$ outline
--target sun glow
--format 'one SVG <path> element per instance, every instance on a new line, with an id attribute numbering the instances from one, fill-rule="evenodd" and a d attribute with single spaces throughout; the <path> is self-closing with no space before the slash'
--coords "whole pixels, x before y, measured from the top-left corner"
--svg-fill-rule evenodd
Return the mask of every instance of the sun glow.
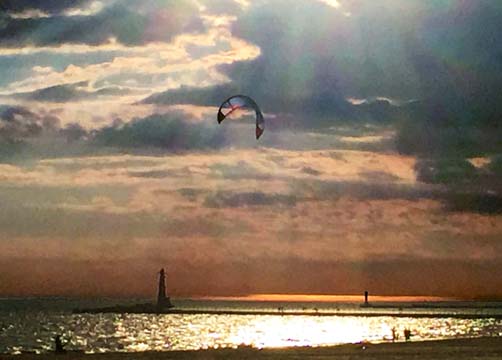
<path id="1" fill-rule="evenodd" d="M 297 294 L 251 294 L 253 295 L 230 297 L 205 297 L 200 299 L 214 300 L 247 301 L 296 302 L 361 302 L 364 300 L 362 295 L 319 295 Z M 371 296 L 370 299 L 373 302 L 411 302 L 434 301 L 450 301 L 454 299 L 444 297 L 424 296 Z"/>

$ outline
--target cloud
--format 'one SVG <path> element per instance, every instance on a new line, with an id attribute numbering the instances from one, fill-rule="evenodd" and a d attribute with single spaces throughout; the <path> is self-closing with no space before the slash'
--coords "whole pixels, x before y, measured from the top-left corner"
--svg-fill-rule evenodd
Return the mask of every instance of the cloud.
<path id="1" fill-rule="evenodd" d="M 25 104 L 31 108 L 49 108 L 62 110 L 61 118 L 63 123 L 73 122 L 76 117 L 84 128 L 98 127 L 111 122 L 115 117 L 120 117 L 125 121 L 137 116 L 146 116 L 156 111 L 155 106 L 130 106 L 154 91 L 169 88 L 175 88 L 183 84 L 210 84 L 221 81 L 221 75 L 214 70 L 217 65 L 252 58 L 259 54 L 259 49 L 230 36 L 227 25 L 214 27 L 204 34 L 181 34 L 170 42 L 155 42 L 144 45 L 127 46 L 113 39 L 109 39 L 106 43 L 95 46 L 88 45 L 62 44 L 41 47 L 31 46 L 0 49 L 0 64 L 13 70 L 0 80 L 0 94 L 5 101 Z M 62 105 L 36 104 L 55 100 Z M 96 114 L 91 109 L 101 108 L 98 123 Z"/>
<path id="2" fill-rule="evenodd" d="M 37 9 L 41 11 L 51 11 L 55 16 L 32 18 L 10 18 L 0 30 L 0 46 L 15 47 L 22 45 L 31 45 L 42 46 L 59 45 L 67 43 L 97 45 L 107 43 L 111 37 L 123 44 L 130 45 L 142 44 L 159 41 L 168 42 L 176 35 L 186 32 L 200 32 L 204 30 L 204 25 L 198 14 L 198 9 L 193 1 L 185 0 L 166 4 L 159 1 L 153 1 L 146 5 L 131 1 L 118 2 L 93 12 L 85 13 L 85 9 L 81 10 L 74 8 L 78 4 L 74 3 L 58 6 L 51 1 L 49 5 L 31 7 L 32 3 L 11 7 L 21 11 L 25 9 Z"/>
<path id="3" fill-rule="evenodd" d="M 33 259 L 66 260 L 71 268 L 81 261 L 86 261 L 89 268 L 105 263 L 130 262 L 134 253 L 133 268 L 121 265 L 117 269 L 139 272 L 145 266 L 171 264 L 178 285 L 171 284 L 186 294 L 229 294 L 257 290 L 298 291 L 355 292 L 369 278 L 377 291 L 409 291 L 443 293 L 439 290 L 455 266 L 470 266 L 471 270 L 483 264 L 487 267 L 475 276 L 487 275 L 497 261 L 498 237 L 501 231 L 500 213 L 478 211 L 472 207 L 456 210 L 445 207 L 449 194 L 442 185 L 416 183 L 404 176 L 409 172 L 413 173 L 413 160 L 403 156 L 350 151 L 289 151 L 273 149 L 234 149 L 209 151 L 155 152 L 155 156 L 119 155 L 114 152 L 105 156 L 57 158 L 30 161 L 30 165 L 0 165 L 0 198 L 4 211 L 0 212 L 0 224 L 3 230 L 0 240 L 0 253 L 4 260 L 27 264 Z M 416 264 L 433 264 L 438 277 L 434 285 L 419 281 L 421 274 Z M 387 167 L 387 173 L 399 175 L 398 180 L 378 173 L 379 181 L 375 184 L 363 170 L 384 172 Z M 479 283 L 465 271 L 456 285 L 474 286 Z M 104 280 L 99 284 L 101 293 L 123 292 Z M 14 272 L 4 272 L 3 290 L 16 288 L 10 281 Z M 406 278 L 417 278 L 413 288 L 397 286 Z M 389 286 L 388 276 L 397 269 L 403 269 Z M 304 171 L 307 166 L 321 173 L 315 176 Z M 40 268 L 42 278 L 50 274 L 49 267 Z M 73 291 L 92 292 L 92 287 L 87 286 Z M 488 287 L 476 290 L 476 294 L 488 294 Z M 55 289 L 49 286 L 39 291 L 50 294 Z M 336 278 L 336 287 L 324 280 Z M 141 293 L 139 280 L 132 287 Z M 221 279 L 218 287 L 207 286 Z M 182 285 L 190 278 L 190 288 Z M 240 286 L 245 277 L 247 286 Z"/>
<path id="4" fill-rule="evenodd" d="M 144 178 L 162 179 L 173 175 L 173 172 L 168 170 L 149 170 L 147 171 L 131 171 L 129 172 L 130 176 Z"/>
<path id="5" fill-rule="evenodd" d="M 395 181 L 399 181 L 399 177 L 391 173 L 382 171 L 364 171 L 360 173 L 360 176 L 370 182 L 377 183 L 391 183 Z"/>
<path id="6" fill-rule="evenodd" d="M 196 188 L 182 188 L 177 191 L 180 193 L 180 194 L 191 201 L 196 201 L 198 198 L 198 196 L 203 194 L 207 191 Z"/>
<path id="7" fill-rule="evenodd" d="M 190 166 L 179 164 L 176 168 L 157 165 L 150 167 L 126 170 L 102 175 L 99 170 L 110 165 L 93 165 L 81 173 L 89 183 L 98 182 L 135 183 L 142 179 L 155 180 L 180 179 L 196 176 L 210 188 L 219 182 L 226 185 L 226 191 L 205 195 L 204 205 L 213 208 L 280 205 L 293 206 L 299 201 L 324 200 L 335 201 L 347 196 L 362 200 L 390 200 L 399 199 L 411 201 L 430 199 L 442 203 L 444 211 L 489 214 L 495 215 L 500 212 L 500 187 L 495 173 L 487 169 L 478 169 L 464 160 L 454 160 L 440 162 L 409 159 L 395 155 L 352 151 L 289 151 L 264 149 L 259 151 L 234 149 L 224 156 L 208 155 L 207 162 L 196 157 L 190 158 Z M 37 134 L 47 133 L 47 143 L 51 143 L 51 151 L 61 145 L 60 154 L 84 155 L 89 154 L 106 154 L 126 151 L 135 154 L 162 154 L 227 148 L 235 142 L 228 129 L 202 119 L 190 119 L 185 113 L 170 112 L 136 119 L 129 123 L 118 122 L 114 125 L 90 132 L 75 124 L 63 128 L 55 127 L 50 131 L 39 125 Z M 48 156 L 47 144 L 34 141 L 39 138 L 32 134 L 22 133 L 23 149 L 12 145 L 4 153 L 5 158 L 13 157 L 15 153 L 39 157 Z M 265 190 L 248 191 L 245 186 L 254 186 L 258 180 Z M 33 175 L 23 172 L 19 178 L 31 181 Z M 83 167 L 83 163 L 68 164 L 70 169 Z M 483 185 L 476 187 L 471 186 L 476 181 Z M 67 179 L 60 177 L 59 181 L 71 181 L 71 177 Z M 419 183 L 415 182 L 414 171 L 417 173 Z M 42 116 L 32 114 L 38 122 Z M 8 112 L 8 118 L 15 116 Z M 192 196 L 191 201 L 199 198 Z"/>
<path id="8" fill-rule="evenodd" d="M 404 154 L 413 154 L 423 157 L 456 157 L 463 156 L 464 158 L 496 154 L 502 152 L 502 147 L 498 140 L 502 134 L 500 128 L 487 117 L 472 115 L 474 109 L 482 105 L 473 99 L 461 106 L 457 106 L 445 99 L 435 99 L 410 104 L 403 109 L 402 121 L 397 124 L 396 147 L 398 151 Z"/>
<path id="9" fill-rule="evenodd" d="M 428 183 L 442 183 L 446 184 L 453 183 L 459 183 L 473 181 L 477 176 L 476 168 L 469 162 L 462 158 L 440 158 L 442 159 L 425 160 L 425 159 L 417 161 L 415 168 L 417 175 L 417 180 L 418 180 Z"/>
<path id="10" fill-rule="evenodd" d="M 147 149 L 158 148 L 172 151 L 192 149 L 196 149 L 219 148 L 225 145 L 226 139 L 224 130 L 208 124 L 204 122 L 192 123 L 188 122 L 183 119 L 186 115 L 178 113 L 163 115 L 153 115 L 143 119 L 138 119 L 124 125 L 107 127 L 95 133 L 94 141 L 98 146 L 115 147 L 129 149 Z"/>
<path id="11" fill-rule="evenodd" d="M 96 130 L 89 131 L 77 123 L 69 123 L 61 128 L 59 119 L 55 114 L 48 112 L 33 112 L 21 106 L 2 106 L 0 110 L 0 160 L 12 162 L 23 159 L 34 158 L 95 155 L 99 154 L 103 155 L 122 151 L 126 151 L 137 154 L 163 154 L 167 152 L 214 149 L 219 149 L 231 143 L 231 138 L 225 128 L 219 127 L 216 123 L 194 118 L 186 113 L 177 111 L 169 111 L 162 114 L 155 114 L 142 118 L 136 118 L 128 123 L 117 121 L 113 124 Z M 138 177 L 159 176 L 154 172 L 140 171 L 134 175 Z"/>
<path id="12" fill-rule="evenodd" d="M 502 175 L 502 156 L 497 156 L 492 159 L 489 165 L 489 168 L 493 173 L 494 174 L 498 176 Z"/>
<path id="13" fill-rule="evenodd" d="M 0 105 L 0 162 L 12 162 L 25 161 L 29 159 L 48 157 L 61 156 L 81 155 L 92 150 L 88 147 L 89 133 L 77 123 L 70 123 L 63 127 L 57 112 L 42 110 L 29 109 L 23 106 Z"/>
<path id="14" fill-rule="evenodd" d="M 6 0 L 1 2 L 0 8 L 7 12 L 12 13 L 19 13 L 31 10 L 44 12 L 50 14 L 58 14 L 65 10 L 78 7 L 91 3 L 91 0 L 75 0 L 70 2 L 66 1 L 50 0 L 43 1 L 31 0 Z"/>
<path id="15" fill-rule="evenodd" d="M 365 97 L 386 95 L 387 91 L 383 81 L 392 85 L 393 81 L 388 75 L 381 75 L 387 70 L 402 79 L 401 73 L 406 72 L 407 61 L 401 57 L 397 59 L 390 58 L 386 49 L 397 39 L 386 36 L 375 37 L 375 42 L 361 43 L 360 36 L 368 36 L 367 32 L 334 8 L 327 8 L 324 3 L 309 1 L 297 1 L 293 6 L 287 1 L 275 1 L 266 4 L 262 2 L 251 5 L 249 9 L 233 23 L 232 34 L 258 45 L 261 50 L 261 56 L 253 61 L 237 63 L 227 66 L 221 67 L 221 71 L 230 79 L 230 84 L 206 89 L 184 89 L 184 91 L 167 93 L 148 100 L 164 103 L 190 98 L 197 103 L 208 103 L 217 92 L 222 98 L 236 92 L 251 95 L 266 111 L 292 113 L 314 113 L 342 117 L 353 117 L 358 114 L 353 105 L 344 99 L 354 94 L 361 94 Z M 364 60 L 373 52 L 390 60 L 388 64 L 381 61 L 386 68 L 373 72 L 365 67 Z M 303 119 L 306 127 L 311 119 Z M 374 89 L 360 89 L 374 85 Z M 315 24 L 308 21 L 312 18 L 316 19 Z M 404 95 L 402 90 L 394 94 Z M 375 27 L 384 26 L 376 22 Z M 365 50 L 366 46 L 370 46 L 371 50 Z M 384 31 L 377 28 L 380 33 Z"/>
<path id="16" fill-rule="evenodd" d="M 59 126 L 59 120 L 56 116 L 49 114 L 38 114 L 33 112 L 22 106 L 4 106 L 0 106 L 0 139 L 15 141 L 40 135 L 43 130 L 52 131 L 56 130 Z"/>
<path id="17" fill-rule="evenodd" d="M 502 135 L 500 128 L 497 124 L 501 115 L 499 86 L 502 82 L 500 61 L 496 60 L 501 49 L 500 45 L 493 40 L 500 34 L 497 24 L 502 18 L 502 8 L 499 4 L 485 3 L 478 3 L 473 6 L 466 6 L 462 1 L 437 10 L 425 19 L 421 30 L 422 36 L 410 36 L 406 47 L 413 67 L 418 75 L 421 88 L 420 100 L 407 106 L 407 119 L 401 124 L 397 139 L 397 145 L 400 152 L 425 156 L 462 156 L 466 157 L 500 153 L 502 148 L 498 140 Z M 446 18 L 461 19 L 461 21 L 445 21 Z"/>
<path id="18" fill-rule="evenodd" d="M 201 2 L 205 8 L 208 13 L 218 15 L 225 14 L 229 14 L 233 15 L 240 14 L 244 10 L 244 6 L 239 1 L 233 0 L 203 0 Z"/>
<path id="19" fill-rule="evenodd" d="M 48 18 L 55 15 L 70 16 L 89 16 L 97 14 L 102 10 L 104 5 L 101 1 L 90 1 L 84 0 L 87 2 L 81 1 L 77 1 L 73 4 L 67 3 L 55 3 L 49 2 L 41 4 L 33 2 L 30 5 L 30 2 L 15 4 L 16 6 L 6 5 L 10 8 L 3 8 L 6 12 L 5 16 L 14 19 L 31 19 Z M 81 3 L 82 7 L 78 7 Z M 69 7 L 75 5 L 76 7 Z"/>
<path id="20" fill-rule="evenodd" d="M 228 79 L 228 83 L 203 88 L 185 87 L 150 96 L 144 102 L 158 104 L 191 103 L 216 106 L 225 97 L 235 93 L 245 93 L 255 98 L 265 112 L 291 114 L 285 123 L 312 129 L 329 127 L 341 119 L 394 124 L 398 127 L 396 142 L 397 149 L 404 154 L 430 155 L 461 154 L 465 157 L 495 154 L 502 152 L 499 139 L 502 135 L 498 123 L 501 113 L 499 105 L 502 68 L 499 61 L 500 45 L 493 40 L 499 37 L 498 23 L 502 20 L 502 8 L 499 4 L 479 3 L 468 7 L 461 2 L 435 4 L 415 1 L 400 3 L 394 0 L 388 0 L 377 3 L 341 3 L 339 8 L 327 8 L 325 4 L 299 0 L 292 6 L 288 1 L 254 2 L 232 25 L 232 34 L 261 47 L 261 55 L 254 60 L 221 66 L 220 70 Z M 353 98 L 369 100 L 359 104 L 353 104 Z M 273 119 L 268 121 L 273 128 L 277 122 Z M 347 18 L 343 13 L 348 11 L 353 15 Z"/>
<path id="21" fill-rule="evenodd" d="M 358 292 L 367 288 L 383 293 L 488 294 L 497 288 L 501 228 L 500 95 L 500 5 L 488 3 L 401 1 L 205 1 L 10 1 L 8 11 L 0 16 L 0 66 L 5 70 L 0 82 L 2 101 L 11 105 L 0 106 L 0 294 L 61 291 L 73 294 L 148 294 L 144 276 L 169 263 L 176 292 L 188 294 L 230 294 L 254 292 Z M 214 110 L 226 96 L 243 92 L 255 98 L 266 115 L 266 134 L 256 142 L 253 119 L 217 124 Z M 16 284 L 20 270 L 39 264 L 29 284 Z M 133 272 L 129 289 L 117 288 L 117 277 Z M 78 287 L 68 273 L 80 273 Z"/>
<path id="22" fill-rule="evenodd" d="M 483 214 L 502 214 L 502 196 L 497 194 L 465 192 L 453 192 L 446 195 L 445 201 L 448 210 L 452 211 L 467 212 L 475 212 Z"/>
<path id="23" fill-rule="evenodd" d="M 255 206 L 266 206 L 275 205 L 280 207 L 285 206 L 289 207 L 294 206 L 297 200 L 295 196 L 291 195 L 275 194 L 269 194 L 261 192 L 234 193 L 224 192 L 219 192 L 207 196 L 204 202 L 204 206 L 217 208 L 222 207 L 232 207 Z"/>
<path id="24" fill-rule="evenodd" d="M 225 84 L 226 85 L 216 85 L 209 88 L 202 88 L 183 86 L 182 87 L 158 94 L 152 95 L 142 101 L 144 103 L 148 104 L 152 103 L 163 104 L 190 104 L 212 106 L 218 106 L 226 96 L 222 94 L 233 94 L 237 92 L 237 87 Z"/>
<path id="25" fill-rule="evenodd" d="M 102 97 L 126 95 L 131 93 L 131 89 L 115 86 L 110 86 L 97 89 L 89 89 L 89 81 L 83 81 L 75 83 L 53 86 L 32 91 L 33 92 L 17 93 L 11 96 L 15 98 L 34 101 L 47 102 L 63 103 L 89 99 L 94 99 Z"/>
<path id="26" fill-rule="evenodd" d="M 317 170 L 307 166 L 305 167 L 303 167 L 301 171 L 307 174 L 315 176 L 322 174 L 321 172 Z"/>
<path id="27" fill-rule="evenodd" d="M 244 179 L 251 179 L 264 180 L 273 178 L 273 176 L 263 171 L 252 165 L 251 166 L 252 161 L 247 161 L 241 160 L 234 164 L 222 163 L 215 163 L 210 166 L 210 168 L 215 176 L 224 178 L 225 179 L 231 179 L 235 180 Z"/>
<path id="28" fill-rule="evenodd" d="M 104 6 L 103 2 L 95 0 L 91 2 L 82 7 L 75 7 L 69 8 L 64 11 L 63 15 L 68 16 L 89 16 L 94 15 L 98 13 L 102 10 Z"/>

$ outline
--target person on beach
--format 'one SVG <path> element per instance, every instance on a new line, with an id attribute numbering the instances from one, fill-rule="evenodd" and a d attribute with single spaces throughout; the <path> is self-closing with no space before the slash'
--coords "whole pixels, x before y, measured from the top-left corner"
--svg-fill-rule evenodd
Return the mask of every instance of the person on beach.
<path id="1" fill-rule="evenodd" d="M 55 340 L 55 353 L 58 354 L 66 353 L 66 350 L 64 349 L 64 345 L 61 339 L 61 337 L 60 335 L 56 335 Z"/>

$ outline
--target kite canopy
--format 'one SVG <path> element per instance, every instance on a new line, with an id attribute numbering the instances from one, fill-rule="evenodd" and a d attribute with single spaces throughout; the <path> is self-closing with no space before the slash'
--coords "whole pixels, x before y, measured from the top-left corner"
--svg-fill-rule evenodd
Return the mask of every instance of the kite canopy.
<path id="1" fill-rule="evenodd" d="M 217 119 L 220 124 L 224 119 L 228 117 L 235 112 L 239 110 L 254 110 L 256 114 L 256 139 L 258 139 L 262 134 L 264 130 L 264 118 L 262 113 L 260 109 L 256 103 L 253 99 L 245 95 L 234 95 L 229 98 L 222 103 L 218 111 Z"/>

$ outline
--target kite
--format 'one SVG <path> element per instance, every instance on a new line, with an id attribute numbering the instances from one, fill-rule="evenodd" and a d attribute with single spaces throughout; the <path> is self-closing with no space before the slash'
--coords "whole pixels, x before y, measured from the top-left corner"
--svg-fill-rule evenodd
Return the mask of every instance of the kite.
<path id="1" fill-rule="evenodd" d="M 254 110 L 256 114 L 256 139 L 259 139 L 262 134 L 264 130 L 264 118 L 262 113 L 256 102 L 251 98 L 245 95 L 234 95 L 229 98 L 223 102 L 219 108 L 217 118 L 219 124 L 225 119 L 235 112 L 241 110 Z"/>

